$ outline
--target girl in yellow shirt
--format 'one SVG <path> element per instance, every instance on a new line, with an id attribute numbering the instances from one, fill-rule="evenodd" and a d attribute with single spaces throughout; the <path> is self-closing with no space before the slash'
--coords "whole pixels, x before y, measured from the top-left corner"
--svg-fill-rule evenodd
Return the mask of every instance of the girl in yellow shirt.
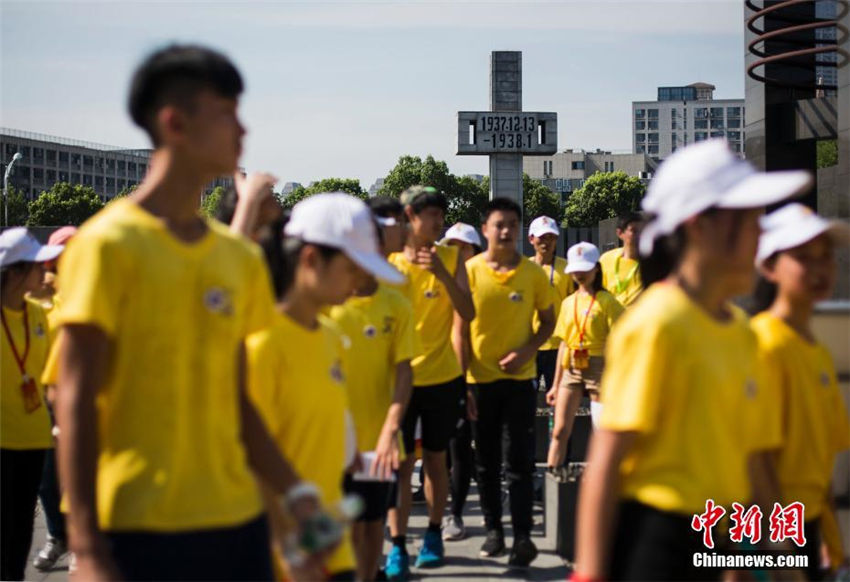
<path id="1" fill-rule="evenodd" d="M 850 241 L 850 227 L 844 222 L 823 220 L 802 204 L 792 203 L 762 218 L 762 231 L 757 258 L 762 277 L 758 285 L 756 310 L 762 311 L 752 319 L 751 325 L 757 336 L 761 366 L 770 376 L 764 387 L 769 391 L 770 414 L 780 434 L 779 447 L 763 454 L 774 470 L 768 473 L 778 477 L 771 501 L 784 505 L 800 501 L 804 506 L 806 546 L 796 550 L 809 555 L 807 575 L 811 579 L 819 579 L 820 539 L 830 530 L 822 528 L 822 521 L 831 517 L 830 482 L 837 453 L 850 447 L 850 431 L 845 404 L 838 387 L 832 358 L 824 345 L 818 342 L 812 332 L 811 319 L 815 304 L 830 297 L 836 280 L 835 246 Z M 841 548 L 839 532 L 836 546 Z M 766 514 L 772 507 L 763 508 Z"/>
<path id="2" fill-rule="evenodd" d="M 345 193 L 315 195 L 296 205 L 285 228 L 283 268 L 273 270 L 282 278 L 276 285 L 281 291 L 278 316 L 268 328 L 249 337 L 247 345 L 249 391 L 281 451 L 299 475 L 318 486 L 323 504 L 334 505 L 342 499 L 342 483 L 346 471 L 356 469 L 359 460 L 354 429 L 349 412 L 344 364 L 347 341 L 332 322 L 320 315 L 325 308 L 343 303 L 352 293 L 361 269 L 390 283 L 401 283 L 401 275 L 379 254 L 375 226 L 371 212 L 363 202 Z M 350 537 L 346 535 L 342 543 L 329 558 L 324 574 L 313 571 L 303 571 L 289 563 L 289 574 L 298 579 L 354 580 L 355 563 Z M 273 530 L 280 536 L 282 527 L 272 519 Z"/>
<path id="3" fill-rule="evenodd" d="M 733 501 L 747 506 L 752 497 L 749 469 L 752 455 L 773 445 L 775 437 L 763 424 L 756 358 L 756 342 L 744 315 L 728 301 L 750 290 L 758 241 L 760 208 L 801 192 L 812 181 L 805 171 L 763 174 L 733 154 L 723 140 L 711 140 L 678 150 L 661 165 L 641 205 L 652 215 L 640 238 L 641 270 L 647 288 L 640 301 L 620 318 L 606 345 L 606 368 L 601 387 L 602 415 L 592 440 L 579 497 L 576 564 L 573 580 L 689 580 L 717 576 L 713 571 L 700 569 L 693 557 L 712 551 L 711 525 L 701 517 L 710 499 L 730 513 Z"/>
<path id="4" fill-rule="evenodd" d="M 594 427 L 602 410 L 599 400 L 599 387 L 604 367 L 603 351 L 607 337 L 614 323 L 624 309 L 612 294 L 603 288 L 598 248 L 591 243 L 581 242 L 568 249 L 566 272 L 572 275 L 578 290 L 566 298 L 562 303 L 554 334 L 560 341 L 555 378 L 552 388 L 547 392 L 547 402 L 555 405 L 554 426 L 547 461 L 549 467 L 559 467 L 563 462 L 575 415 L 586 389 L 591 399 L 591 413 Z"/>

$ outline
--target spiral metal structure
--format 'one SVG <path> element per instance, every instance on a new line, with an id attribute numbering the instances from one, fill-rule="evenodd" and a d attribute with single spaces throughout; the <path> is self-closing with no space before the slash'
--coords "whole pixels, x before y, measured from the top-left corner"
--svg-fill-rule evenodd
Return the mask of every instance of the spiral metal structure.
<path id="1" fill-rule="evenodd" d="M 786 0 L 767 6 L 764 0 L 760 6 L 752 0 L 745 0 L 745 5 L 751 13 L 746 22 L 747 28 L 757 36 L 748 45 L 749 52 L 759 58 L 747 67 L 747 73 L 751 78 L 770 85 L 807 90 L 837 90 L 837 85 L 821 85 L 816 82 L 802 83 L 769 76 L 755 71 L 760 67 L 771 64 L 780 64 L 784 66 L 814 71 L 816 66 L 844 66 L 850 56 L 838 47 L 847 37 L 848 31 L 838 22 L 850 7 L 848 0 L 834 0 L 840 8 L 838 16 L 830 20 L 818 20 L 804 19 L 785 10 L 798 5 L 815 3 L 820 0 Z M 801 40 L 798 33 L 834 27 L 837 33 L 835 39 L 817 39 L 816 43 L 825 46 L 812 46 L 812 40 Z M 834 63 L 817 61 L 817 54 L 833 53 L 839 56 L 840 62 Z M 764 28 L 764 17 L 769 15 L 774 22 L 781 22 L 784 26 L 767 32 Z M 767 41 L 780 42 L 790 48 L 775 51 L 766 50 Z M 757 23 L 762 20 L 762 29 Z"/>

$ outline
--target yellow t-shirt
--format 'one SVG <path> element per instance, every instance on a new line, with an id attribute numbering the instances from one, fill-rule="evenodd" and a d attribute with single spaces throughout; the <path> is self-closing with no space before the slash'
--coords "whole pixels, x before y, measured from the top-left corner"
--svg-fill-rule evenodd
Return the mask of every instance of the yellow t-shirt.
<path id="1" fill-rule="evenodd" d="M 316 329 L 307 329 L 285 315 L 276 314 L 270 327 L 250 336 L 247 343 L 249 393 L 283 455 L 302 478 L 317 484 L 324 504 L 333 505 L 341 500 L 345 465 L 346 437 L 345 416 L 348 405 L 343 364 L 345 357 L 345 340 L 334 324 L 322 316 Z M 334 573 L 355 568 L 350 536 L 346 535 L 343 542 L 330 558 L 327 565 L 329 572 Z"/>
<path id="2" fill-rule="evenodd" d="M 638 433 L 633 446 L 626 454 L 620 466 L 620 498 L 635 500 L 660 510 L 685 514 L 702 513 L 708 498 L 728 508 L 733 501 L 746 505 L 752 497 L 747 466 L 750 453 L 777 445 L 779 435 L 764 424 L 756 360 L 757 350 L 756 339 L 742 311 L 733 308 L 733 321 L 719 322 L 697 305 L 677 285 L 660 283 L 649 288 L 634 309 L 627 310 L 612 331 L 606 349 L 606 366 L 601 385 L 602 416 L 600 420 L 602 429 Z"/>
<path id="3" fill-rule="evenodd" d="M 259 248 L 232 234 L 223 224 L 208 220 L 208 233 L 190 245 L 176 239 L 161 221 L 127 198 L 112 203 L 87 222 L 72 239 L 60 259 L 58 279 L 62 301 L 58 323 L 91 325 L 99 328 L 111 339 L 112 349 L 107 375 L 96 399 L 98 429 L 97 508 L 100 526 L 106 530 L 180 531 L 233 526 L 254 518 L 262 511 L 261 499 L 242 443 L 237 377 L 237 353 L 247 335 L 266 326 L 273 312 L 271 283 Z"/>
<path id="4" fill-rule="evenodd" d="M 377 290 L 372 296 L 351 297 L 342 306 L 336 306 L 331 310 L 330 317 L 351 342 L 346 363 L 348 400 L 357 436 L 358 448 L 362 451 L 374 450 L 381 432 L 395 389 L 395 370 L 398 363 L 412 359 L 418 352 L 418 342 L 413 326 L 413 312 L 409 301 L 397 290 L 380 284 Z"/>
<path id="5" fill-rule="evenodd" d="M 396 268 L 406 276 L 406 282 L 399 287 L 412 304 L 415 321 L 415 330 L 418 336 L 422 351 L 411 361 L 414 386 L 425 386 L 445 383 L 462 375 L 462 370 L 452 346 L 451 336 L 454 308 L 445 286 L 431 273 L 410 262 L 402 253 L 393 253 L 388 259 Z M 455 276 L 458 263 L 458 247 L 437 245 L 437 254 L 451 275 Z"/>
<path id="6" fill-rule="evenodd" d="M 2 358 L 0 362 L 0 377 L 2 384 L 0 391 L 0 447 L 6 449 L 23 450 L 52 448 L 51 424 L 44 397 L 44 388 L 41 382 L 41 374 L 46 362 L 49 350 L 49 330 L 47 317 L 38 301 L 27 298 L 25 302 L 29 340 L 29 348 L 24 365 L 27 375 L 35 380 L 41 405 L 33 411 L 28 413 L 25 408 L 22 386 L 22 374 L 15 358 L 5 331 L 0 331 L 2 335 Z M 23 320 L 24 312 L 2 307 L 4 318 L 19 356 L 23 357 L 27 338 L 25 334 Z"/>
<path id="7" fill-rule="evenodd" d="M 465 263 L 476 316 L 470 324 L 471 355 L 467 377 L 467 382 L 479 384 L 505 379 L 526 380 L 536 378 L 536 361 L 533 357 L 516 374 L 508 374 L 498 367 L 498 361 L 508 353 L 523 346 L 533 335 L 532 320 L 537 311 L 549 308 L 552 304 L 553 293 L 546 275 L 542 268 L 526 257 L 522 257 L 516 268 L 508 272 L 497 272 L 488 266 L 483 252 Z"/>
<path id="8" fill-rule="evenodd" d="M 574 282 L 571 276 L 565 272 L 567 261 L 561 257 L 555 257 L 554 265 L 549 265 L 541 266 L 546 274 L 551 288 L 553 292 L 553 304 L 555 311 L 556 321 L 560 313 L 561 305 L 564 299 L 574 291 Z M 540 347 L 540 350 L 557 350 L 560 346 L 560 339 L 555 334 Z M 533 320 L 533 330 L 536 332 L 539 328 L 539 318 L 535 312 Z"/>
<path id="9" fill-rule="evenodd" d="M 623 248 L 615 248 L 602 254 L 599 261 L 602 270 L 603 286 L 625 307 L 630 306 L 638 297 L 643 289 L 641 275 L 638 261 L 623 257 Z"/>
<path id="10" fill-rule="evenodd" d="M 805 505 L 805 516 L 808 521 L 821 515 L 828 492 L 837 452 L 850 448 L 850 426 L 844 401 L 838 388 L 832 357 L 821 343 L 811 344 L 780 319 L 765 311 L 752 319 L 751 326 L 758 339 L 760 366 L 767 373 L 765 387 L 769 395 L 770 411 L 781 433 L 777 471 L 784 503 L 799 501 Z"/>
<path id="11" fill-rule="evenodd" d="M 559 341 L 564 341 L 571 350 L 583 348 L 588 350 L 589 356 L 602 356 L 608 336 L 614 323 L 624 310 L 623 306 L 607 291 L 601 290 L 596 294 L 595 298 L 581 291 L 577 291 L 563 300 L 554 335 Z M 580 342 L 582 328 L 584 332 L 583 341 Z"/>

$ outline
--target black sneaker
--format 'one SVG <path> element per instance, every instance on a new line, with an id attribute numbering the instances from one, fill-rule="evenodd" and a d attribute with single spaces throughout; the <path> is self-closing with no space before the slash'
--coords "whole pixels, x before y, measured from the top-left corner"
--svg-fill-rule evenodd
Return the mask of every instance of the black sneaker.
<path id="1" fill-rule="evenodd" d="M 494 529 L 487 532 L 485 542 L 481 545 L 480 555 L 486 557 L 496 557 L 502 555 L 506 550 L 503 531 Z"/>
<path id="2" fill-rule="evenodd" d="M 538 551 L 535 545 L 530 538 L 525 536 L 515 538 L 513 546 L 511 550 L 508 565 L 517 568 L 527 568 L 533 560 L 537 557 Z"/>

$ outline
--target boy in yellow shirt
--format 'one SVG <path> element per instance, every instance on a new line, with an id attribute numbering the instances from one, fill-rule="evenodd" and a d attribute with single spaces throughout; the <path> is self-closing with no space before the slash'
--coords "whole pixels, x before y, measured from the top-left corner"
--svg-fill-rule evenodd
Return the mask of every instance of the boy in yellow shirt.
<path id="1" fill-rule="evenodd" d="M 60 318 L 63 336 L 59 357 L 57 420 L 61 432 L 60 473 L 70 508 L 68 523 L 80 579 L 268 579 L 270 575 L 267 528 L 256 476 L 278 495 L 288 494 L 280 501 L 301 524 L 315 516 L 319 503 L 313 488 L 299 487 L 298 478 L 281 456 L 245 392 L 241 371 L 244 338 L 267 325 L 273 313 L 271 286 L 259 250 L 218 223 L 199 216 L 202 188 L 217 176 L 236 173 L 244 130 L 236 113 L 243 79 L 227 57 L 203 47 L 173 45 L 151 54 L 134 73 L 128 105 L 133 119 L 149 136 L 154 146 L 149 174 L 133 195 L 111 204 L 83 225 L 67 248 L 59 267 Z"/>
<path id="2" fill-rule="evenodd" d="M 423 455 L 426 479 L 426 499 L 428 503 L 429 521 L 417 559 L 417 567 L 430 568 L 442 565 L 444 555 L 441 526 L 448 494 L 447 447 L 456 425 L 459 400 L 463 397 L 464 385 L 461 367 L 452 346 L 452 330 L 457 320 L 470 321 L 475 313 L 469 291 L 466 273 L 456 248 L 435 244 L 442 232 L 447 205 L 445 196 L 432 187 L 413 186 L 403 192 L 400 197 L 409 226 L 408 236 L 403 251 L 390 256 L 389 261 L 408 278 L 401 288 L 413 306 L 416 332 L 423 352 L 412 360 L 413 376 L 413 393 L 402 426 L 405 450 L 414 451 L 416 422 L 421 419 Z M 389 579 L 405 578 L 409 572 L 409 560 L 405 544 L 411 500 L 410 478 L 415 460 L 411 455 L 401 466 L 399 476 L 401 493 L 399 507 L 390 512 L 389 521 L 393 545 L 386 564 L 386 573 Z"/>
<path id="3" fill-rule="evenodd" d="M 505 471 L 507 475 L 514 540 L 508 564 L 515 567 L 526 567 L 535 559 L 537 550 L 530 537 L 533 493 L 534 447 L 533 423 L 536 409 L 536 355 L 539 348 L 551 337 L 555 323 L 550 283 L 542 268 L 518 252 L 517 241 L 520 231 L 521 209 L 514 201 L 504 198 L 496 198 L 487 204 L 482 231 L 488 243 L 487 250 L 468 261 L 466 266 L 476 314 L 468 329 L 470 354 L 467 378 L 474 395 L 476 419 L 473 427 L 481 504 L 488 536 L 481 548 L 482 556 L 495 557 L 505 552 L 500 478 L 502 473 L 503 437 L 507 445 Z M 539 326 L 535 332 L 532 325 L 535 314 L 539 319 Z"/>
<path id="4" fill-rule="evenodd" d="M 638 297 L 643 289 L 638 256 L 637 242 L 639 237 L 643 218 L 639 213 L 632 212 L 619 216 L 616 234 L 624 246 L 604 252 L 599 260 L 602 270 L 603 287 L 609 290 L 624 307 L 631 305 Z"/>
<path id="5" fill-rule="evenodd" d="M 557 321 L 560 311 L 562 302 L 574 289 L 574 283 L 570 275 L 566 273 L 567 263 L 565 258 L 556 256 L 557 243 L 560 231 L 556 221 L 548 216 L 541 216 L 534 219 L 529 226 L 528 235 L 535 252 L 531 260 L 542 267 L 548 276 L 550 285 L 554 294 L 553 298 L 554 314 Z M 543 378 L 546 390 L 552 389 L 554 385 L 554 378 L 560 339 L 554 336 L 542 345 L 537 355 L 538 376 Z M 535 331 L 540 324 L 535 315 L 534 326 Z"/>

